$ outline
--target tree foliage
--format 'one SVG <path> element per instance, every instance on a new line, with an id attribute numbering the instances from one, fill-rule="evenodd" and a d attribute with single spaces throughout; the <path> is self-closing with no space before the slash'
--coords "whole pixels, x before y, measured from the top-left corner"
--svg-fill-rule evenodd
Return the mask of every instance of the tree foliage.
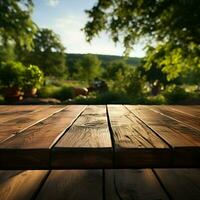
<path id="1" fill-rule="evenodd" d="M 101 69 L 101 62 L 96 55 L 90 54 L 85 54 L 80 60 L 79 58 L 75 64 L 75 67 L 77 72 L 75 76 L 80 79 L 89 82 L 95 79 L 95 78 L 100 76 L 102 72 Z"/>
<path id="2" fill-rule="evenodd" d="M 0 35 L 1 43 L 7 43 L 7 41 L 12 40 L 14 41 L 20 45 L 26 45 L 29 50 L 32 44 L 32 39 L 35 32 L 37 28 L 33 21 L 32 22 L 31 16 L 33 5 L 33 4 L 31 0 L 1 0 L 0 3 Z"/>
<path id="3" fill-rule="evenodd" d="M 23 86 L 23 80 L 24 70 L 24 66 L 23 64 L 19 62 L 10 61 L 8 62 L 1 62 L 0 65 L 0 85 L 4 87 L 14 87 L 18 88 Z"/>
<path id="4" fill-rule="evenodd" d="M 144 37 L 158 41 L 172 42 L 177 45 L 187 45 L 190 43 L 200 44 L 199 38 L 200 32 L 200 5 L 198 0 L 173 0 L 175 1 L 167 0 L 112 0 L 98 0 L 91 10 L 86 11 L 89 17 L 89 20 L 84 28 L 88 42 L 96 35 L 98 35 L 101 31 L 105 30 L 110 32 L 113 40 L 117 43 L 121 38 L 126 49 L 129 50 L 134 43 L 139 39 Z"/>
<path id="5" fill-rule="evenodd" d="M 124 61 L 122 60 L 118 60 L 120 61 L 111 62 L 105 70 L 104 74 L 104 78 L 109 82 L 110 87 L 112 91 L 120 93 L 127 94 L 131 96 L 136 95 L 137 97 L 141 94 L 143 85 L 143 81 L 140 75 L 136 69 L 136 67 L 129 65 Z"/>
<path id="6" fill-rule="evenodd" d="M 25 67 L 23 81 L 23 86 L 25 89 L 36 88 L 40 88 L 43 83 L 44 79 L 44 77 L 43 73 L 39 68 L 38 66 L 32 65 L 27 66 L 29 67 Z"/>
<path id="7" fill-rule="evenodd" d="M 9 43 L 5 44 L 0 44 L 0 62 L 13 61 L 14 61 L 16 57 L 15 52 L 15 45 L 12 43 L 7 42 Z"/>
<path id="8" fill-rule="evenodd" d="M 28 52 L 27 53 L 26 49 L 22 49 L 20 50 L 22 51 L 18 52 L 19 58 L 22 54 L 21 60 L 26 63 L 29 64 L 33 64 L 39 66 L 42 71 L 43 71 L 45 75 L 52 76 L 61 76 L 66 75 L 65 58 L 64 47 L 61 42 L 59 36 L 49 29 L 41 29 L 39 30 L 38 30 L 34 37 L 33 42 L 34 45 L 32 50 Z"/>

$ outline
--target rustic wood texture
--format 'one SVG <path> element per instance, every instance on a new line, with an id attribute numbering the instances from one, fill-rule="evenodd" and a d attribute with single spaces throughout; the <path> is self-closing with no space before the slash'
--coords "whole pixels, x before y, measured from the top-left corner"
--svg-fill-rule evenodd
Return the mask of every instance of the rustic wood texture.
<path id="1" fill-rule="evenodd" d="M 71 200 L 103 200 L 103 187 L 102 170 L 56 170 L 51 172 L 48 178 L 39 193 L 36 199 L 37 200 Z"/>
<path id="2" fill-rule="evenodd" d="M 152 129 L 158 135 L 164 140 L 171 146 L 173 152 L 172 161 L 170 165 L 176 167 L 189 167 L 200 166 L 200 131 L 196 129 L 192 129 L 192 128 L 178 121 L 168 117 L 154 110 L 150 110 L 150 108 L 146 106 L 126 106 L 130 111 Z"/>
<path id="3" fill-rule="evenodd" d="M 56 113 L 49 118 L 39 122 L 36 125 L 29 128 L 4 142 L 4 143 L 0 144 L 0 168 L 8 168 L 15 169 L 22 168 L 27 169 L 25 168 L 34 169 L 36 165 L 38 168 L 49 168 L 50 163 L 50 159 L 51 148 L 55 142 L 59 139 L 64 132 L 73 122 L 81 112 L 85 106 L 70 106 Z"/>
<path id="4" fill-rule="evenodd" d="M 109 119 L 112 131 L 114 141 L 115 157 L 115 167 L 119 168 L 122 167 L 151 167 L 155 166 L 159 167 L 170 165 L 171 159 L 171 151 L 168 145 L 161 139 L 150 129 L 146 125 L 140 121 L 129 111 L 125 107 L 121 105 L 108 105 Z"/>
<path id="5" fill-rule="evenodd" d="M 122 170 L 106 170 L 105 175 L 105 199 L 112 200 L 127 200 L 131 199 L 138 200 L 154 200 L 156 199 L 169 200 L 169 199 L 165 192 L 159 183 L 157 179 L 153 173 L 152 170 L 148 169 L 135 170 L 133 169 L 126 169 Z"/>
<path id="6" fill-rule="evenodd" d="M 112 167 L 112 147 L 110 135 L 107 122 L 106 111 L 106 106 L 88 106 L 85 110 L 72 126 L 62 138 L 58 142 L 53 149 L 52 156 L 52 162 L 53 168 L 97 168 Z"/>
<path id="7" fill-rule="evenodd" d="M 34 125 L 40 121 L 63 109 L 64 109 L 65 106 L 62 106 L 58 105 L 60 106 L 55 106 L 49 107 L 51 108 L 45 107 L 48 108 L 43 110 L 39 110 L 36 112 L 27 114 L 27 115 L 16 118 L 17 119 L 10 120 L 0 124 L 0 143 L 4 141 L 9 138 L 14 136 L 20 132 Z"/>
<path id="8" fill-rule="evenodd" d="M 31 200 L 34 195 L 39 188 L 42 182 L 46 176 L 47 175 L 47 171 L 37 170 L 33 171 L 27 170 L 29 171 L 0 171 L 0 200 Z"/>
<path id="9" fill-rule="evenodd" d="M 153 110 L 155 110 L 166 116 L 178 121 L 189 126 L 198 130 L 200 130 L 200 119 L 194 116 L 188 115 L 184 114 L 186 113 L 177 112 L 176 110 L 172 109 L 170 109 L 170 106 L 161 106 L 163 107 L 157 106 L 149 106 L 147 107 Z"/>
<path id="10" fill-rule="evenodd" d="M 185 110 L 191 107 L 181 106 L 148 106 L 114 105 L 93 105 L 89 106 L 75 105 L 40 106 L 0 106 L 0 119 L 7 120 L 0 123 L 0 169 L 68 169 L 75 168 L 80 169 L 87 168 L 117 168 L 170 167 L 200 167 L 200 139 L 199 118 L 186 111 L 176 111 L 180 108 Z M 191 106 L 192 112 L 199 113 L 200 106 Z M 4 118 L 6 114 L 12 116 L 13 111 L 13 119 Z"/>
<path id="11" fill-rule="evenodd" d="M 37 112 L 35 111 L 45 109 L 51 106 L 39 106 L 35 105 L 33 106 L 29 105 L 31 106 L 19 106 L 11 107 L 14 109 L 9 109 L 6 111 L 1 111 L 1 108 L 0 111 L 0 123 L 15 119 L 19 117 L 24 116 L 29 113 L 33 112 Z"/>
<path id="12" fill-rule="evenodd" d="M 178 112 L 184 113 L 184 114 L 198 118 L 200 118 L 200 106 L 185 106 L 177 105 L 175 106 L 169 106 L 169 108 L 177 111 Z"/>
<path id="13" fill-rule="evenodd" d="M 25 109 L 29 109 L 33 106 L 39 107 L 37 106 L 39 105 L 0 105 L 0 114 L 8 112 L 12 112 L 13 110 L 13 112 L 18 111 Z"/>
<path id="14" fill-rule="evenodd" d="M 190 200 L 199 200 L 200 198 L 200 170 L 198 169 L 156 169 L 155 171 L 156 173 L 166 190 L 170 195 L 171 199 Z"/>
<path id="15" fill-rule="evenodd" d="M 90 199 L 101 200 L 105 199 L 106 200 L 153 200 L 158 199 L 167 200 L 171 199 L 178 200 L 199 200 L 200 192 L 200 169 L 153 169 L 155 170 L 147 169 L 111 169 L 109 170 L 105 170 L 105 174 L 102 170 L 54 170 L 50 172 L 42 170 L 14 171 L 0 171 L 0 200 L 52 200 L 66 200 L 86 200 Z"/>

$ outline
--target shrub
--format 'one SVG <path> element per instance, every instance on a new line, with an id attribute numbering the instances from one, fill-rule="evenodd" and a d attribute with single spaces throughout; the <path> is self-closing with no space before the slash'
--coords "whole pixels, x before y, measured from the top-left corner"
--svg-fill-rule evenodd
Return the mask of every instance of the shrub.
<path id="1" fill-rule="evenodd" d="M 166 98 L 161 94 L 156 96 L 151 96 L 147 97 L 144 103 L 145 104 L 155 105 L 166 104 L 167 102 L 166 103 Z"/>
<path id="2" fill-rule="evenodd" d="M 187 93 L 184 89 L 179 86 L 172 86 L 168 87 L 166 91 L 163 94 L 166 99 L 168 104 L 175 104 L 180 103 L 187 99 L 189 97 L 189 93 Z"/>
<path id="3" fill-rule="evenodd" d="M 51 85 L 47 86 L 45 86 L 40 89 L 38 93 L 38 96 L 44 98 L 56 98 L 62 101 L 66 100 L 70 98 L 73 98 L 73 91 L 71 87 L 64 86 L 60 87 L 55 86 Z"/>
<path id="4" fill-rule="evenodd" d="M 63 86 L 61 87 L 55 92 L 54 97 L 55 98 L 56 98 L 62 101 L 66 100 L 70 98 L 73 98 L 74 94 L 73 96 L 73 91 L 71 87 Z"/>
<path id="5" fill-rule="evenodd" d="M 1 94 L 0 97 L 0 104 L 4 104 L 5 102 L 5 100 L 3 96 Z"/>
<path id="6" fill-rule="evenodd" d="M 4 87 L 10 87 L 21 88 L 23 85 L 23 80 L 24 70 L 25 68 L 23 64 L 19 62 L 16 62 L 13 61 L 9 62 L 2 62 L 0 65 L 0 84 Z"/>
<path id="7" fill-rule="evenodd" d="M 38 97 L 45 98 L 54 98 L 55 94 L 59 88 L 55 86 L 49 85 L 41 87 L 39 91 L 38 92 Z"/>
<path id="8" fill-rule="evenodd" d="M 28 88 L 35 88 L 39 89 L 43 83 L 44 79 L 44 77 L 43 73 L 39 68 L 38 66 L 33 65 L 29 65 L 29 66 L 25 68 L 24 72 L 23 81 L 23 86 L 25 89 Z"/>
<path id="9" fill-rule="evenodd" d="M 120 93 L 108 91 L 109 92 L 106 92 L 98 95 L 100 96 L 96 97 L 99 98 L 100 102 L 103 104 L 110 104 L 125 103 L 129 103 L 131 99 L 130 98 L 129 99 L 127 95 Z"/>

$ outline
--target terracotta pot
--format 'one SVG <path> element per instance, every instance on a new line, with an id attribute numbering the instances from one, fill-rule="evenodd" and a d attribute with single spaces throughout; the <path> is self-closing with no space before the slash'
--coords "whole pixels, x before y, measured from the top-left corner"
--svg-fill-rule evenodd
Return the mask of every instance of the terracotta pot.
<path id="1" fill-rule="evenodd" d="M 22 100 L 23 98 L 23 92 L 21 92 L 19 88 L 15 87 L 7 87 L 9 88 L 5 88 L 3 91 L 3 94 L 5 98 L 6 101 L 15 101 Z"/>
<path id="2" fill-rule="evenodd" d="M 35 97 L 37 92 L 37 88 L 28 88 L 24 90 L 24 97 Z"/>

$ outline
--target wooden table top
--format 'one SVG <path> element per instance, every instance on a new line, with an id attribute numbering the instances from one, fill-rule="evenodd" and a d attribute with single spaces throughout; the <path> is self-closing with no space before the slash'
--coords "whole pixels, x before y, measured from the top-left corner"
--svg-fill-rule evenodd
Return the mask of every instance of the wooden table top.
<path id="1" fill-rule="evenodd" d="M 200 167 L 200 106 L 164 106 L 120 105 L 61 105 L 50 105 L 6 106 L 2 105 L 0 108 L 0 169 L 88 169 L 92 168 L 96 169 L 109 168 L 160 168 L 165 167 L 169 168 L 180 167 Z"/>

